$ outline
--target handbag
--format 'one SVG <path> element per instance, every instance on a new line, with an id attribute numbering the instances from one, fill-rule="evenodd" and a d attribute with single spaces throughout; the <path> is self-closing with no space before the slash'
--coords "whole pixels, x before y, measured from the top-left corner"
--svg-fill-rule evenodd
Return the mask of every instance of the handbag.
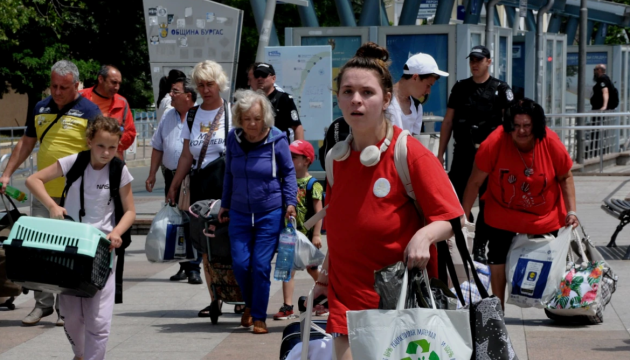
<path id="1" fill-rule="evenodd" d="M 455 241 L 465 266 L 466 273 L 470 282 L 474 281 L 481 297 L 479 301 L 469 301 L 470 317 L 470 327 L 474 345 L 472 359 L 514 360 L 518 360 L 510 340 L 505 323 L 500 301 L 497 297 L 489 295 L 477 273 L 471 256 L 467 248 L 459 219 L 450 220 L 455 236 Z M 454 270 L 454 265 L 449 255 L 446 259 L 449 273 Z M 455 284 L 457 294 L 463 304 L 462 291 L 458 288 L 459 284 Z M 453 281 L 457 281 L 457 277 L 450 274 Z M 443 242 L 439 242 L 439 246 L 448 246 Z M 473 297 L 468 289 L 469 299 Z M 470 279 L 471 274 L 473 279 Z"/>
<path id="2" fill-rule="evenodd" d="M 11 297 L 20 295 L 22 292 L 22 287 L 7 279 L 6 264 L 6 256 L 5 251 L 0 245 L 0 297 Z M 0 212 L 0 231 L 11 228 L 17 219 L 23 215 L 25 215 L 20 213 L 12 199 L 5 194 L 0 194 L 0 199 L 1 197 L 5 208 L 5 211 Z M 9 200 L 10 204 L 12 205 L 12 209 L 8 208 L 4 198 Z M 2 241 L 7 237 L 2 236 Z"/>
<path id="3" fill-rule="evenodd" d="M 186 175 L 180 187 L 180 191 L 178 201 L 178 209 L 182 211 L 186 211 L 189 209 L 190 205 L 190 175 Z"/>
<path id="4" fill-rule="evenodd" d="M 467 359 L 471 358 L 473 346 L 469 323 L 469 310 L 441 310 L 436 308 L 433 292 L 428 292 L 432 308 L 405 308 L 409 297 L 414 295 L 408 293 L 408 272 L 405 271 L 396 310 L 371 310 L 347 311 L 348 327 L 348 335 L 353 358 L 365 360 L 398 360 L 406 358 L 445 359 Z M 424 282 L 429 283 L 427 272 L 423 270 Z"/>
<path id="5" fill-rule="evenodd" d="M 508 253 L 506 267 L 506 275 L 508 291 L 507 303 L 516 305 L 523 308 L 532 307 L 545 308 L 544 304 L 554 296 L 558 285 L 563 277 L 566 269 L 566 260 L 573 231 L 568 226 L 559 230 L 557 237 L 549 235 L 531 238 L 526 234 L 520 234 L 515 236 Z"/>
<path id="6" fill-rule="evenodd" d="M 197 168 L 191 171 L 190 180 L 190 187 L 196 191 L 194 198 L 198 200 L 221 199 L 222 195 L 225 170 L 225 151 L 216 159 L 211 162 L 206 166 L 202 168 L 203 163 L 212 133 L 212 129 L 216 129 L 219 119 L 225 114 L 224 120 L 225 140 L 227 142 L 229 127 L 229 111 L 227 111 L 227 102 L 223 100 L 223 107 L 220 108 L 216 115 L 204 141 L 197 164 Z"/>
<path id="7" fill-rule="evenodd" d="M 559 323 L 576 323 L 595 324 L 602 323 L 605 306 L 609 303 L 616 288 L 618 278 L 609 265 L 590 241 L 590 239 L 583 226 L 581 226 L 583 237 L 574 229 L 574 238 L 567 257 L 567 269 L 554 298 L 546 303 L 545 313 L 551 319 Z"/>

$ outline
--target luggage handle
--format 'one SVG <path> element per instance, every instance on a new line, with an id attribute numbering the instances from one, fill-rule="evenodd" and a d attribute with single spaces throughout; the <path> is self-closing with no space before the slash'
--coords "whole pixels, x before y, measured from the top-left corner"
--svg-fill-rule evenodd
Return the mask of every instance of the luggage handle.
<path id="1" fill-rule="evenodd" d="M 307 301 L 307 305 L 306 312 L 300 316 L 300 326 L 302 334 L 302 347 L 301 360 L 310 360 L 308 354 L 311 328 L 324 335 L 324 336 L 332 339 L 332 336 L 323 329 L 318 325 L 312 322 L 312 317 L 314 297 L 314 292 L 315 284 L 309 292 Z"/>
<path id="2" fill-rule="evenodd" d="M 580 254 L 582 258 L 582 262 L 581 266 L 582 268 L 586 268 L 588 266 L 588 262 L 589 260 L 585 252 L 584 248 L 582 244 L 582 241 L 576 229 L 574 227 L 573 232 L 574 237 L 573 241 L 577 244 Z"/>

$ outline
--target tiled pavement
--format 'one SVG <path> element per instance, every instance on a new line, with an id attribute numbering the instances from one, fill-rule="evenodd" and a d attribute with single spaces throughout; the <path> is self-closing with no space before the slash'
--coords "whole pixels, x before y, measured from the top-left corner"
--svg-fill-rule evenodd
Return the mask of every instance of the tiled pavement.
<path id="1" fill-rule="evenodd" d="M 253 335 L 248 330 L 238 327 L 239 317 L 232 313 L 232 306 L 225 304 L 218 325 L 212 325 L 209 320 L 197 317 L 197 311 L 208 304 L 209 298 L 206 286 L 172 282 L 167 279 L 178 270 L 178 264 L 154 264 L 147 262 L 143 252 L 145 236 L 135 236 L 126 260 L 124 304 L 115 306 L 111 335 L 108 345 L 108 359 L 278 359 L 282 331 L 288 321 L 268 321 L 270 335 Z M 547 319 L 541 309 L 522 309 L 508 305 L 506 312 L 506 320 L 516 353 L 521 360 L 572 359 L 630 359 L 630 314 L 627 299 L 630 295 L 630 262 L 617 260 L 610 263 L 620 277 L 618 289 L 605 313 L 605 321 L 602 325 L 571 327 L 557 326 Z M 35 327 L 22 327 L 20 321 L 32 308 L 34 302 L 31 294 L 17 298 L 17 310 L 0 312 L 0 359 L 72 359 L 72 352 L 62 329 L 53 326 L 54 316 L 46 318 Z M 618 222 L 598 208 L 606 196 L 623 197 L 630 192 L 630 177 L 589 177 L 576 177 L 579 214 L 596 245 L 605 245 Z M 137 213 L 154 213 L 160 206 L 160 199 L 142 196 L 137 196 Z M 272 280 L 269 316 L 277 311 L 282 302 L 281 285 Z M 294 300 L 300 295 L 306 294 L 312 282 L 306 273 L 299 273 Z M 621 233 L 617 241 L 621 244 L 630 244 L 630 229 Z"/>

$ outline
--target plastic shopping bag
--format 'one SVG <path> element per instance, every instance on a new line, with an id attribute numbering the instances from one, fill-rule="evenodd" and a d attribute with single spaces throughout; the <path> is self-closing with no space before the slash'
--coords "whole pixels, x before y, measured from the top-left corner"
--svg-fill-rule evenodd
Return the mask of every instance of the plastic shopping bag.
<path id="1" fill-rule="evenodd" d="M 297 239 L 295 247 L 294 257 L 293 270 L 304 270 L 308 268 L 321 265 L 325 259 L 325 255 L 321 251 L 315 247 L 309 239 L 302 233 L 298 231 L 297 234 Z"/>
<path id="2" fill-rule="evenodd" d="M 164 262 L 192 260 L 197 259 L 197 254 L 187 233 L 188 217 L 176 207 L 166 204 L 156 215 L 152 223 L 146 239 L 145 248 L 145 252 L 148 260 L 152 262 Z"/>
<path id="3" fill-rule="evenodd" d="M 572 235 L 571 227 L 560 228 L 557 238 L 547 235 L 542 238 L 530 238 L 525 234 L 516 235 L 513 241 L 507 258 L 506 271 L 508 290 L 507 302 L 522 307 L 533 307 L 544 308 L 544 304 L 554 296 L 557 288 L 565 273 L 567 255 Z"/>
<path id="4" fill-rule="evenodd" d="M 472 354 L 472 338 L 469 320 L 469 310 L 440 310 L 435 308 L 435 299 L 431 296 L 432 309 L 418 308 L 404 309 L 407 297 L 408 274 L 405 272 L 404 280 L 396 310 L 373 310 L 347 311 L 349 339 L 351 351 L 354 359 L 371 360 L 397 360 L 409 358 L 414 359 L 470 359 Z"/>

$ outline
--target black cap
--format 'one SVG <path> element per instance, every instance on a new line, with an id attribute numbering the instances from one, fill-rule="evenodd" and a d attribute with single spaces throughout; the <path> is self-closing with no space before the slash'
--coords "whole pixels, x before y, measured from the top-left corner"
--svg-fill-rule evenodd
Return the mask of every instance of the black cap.
<path id="1" fill-rule="evenodd" d="M 265 74 L 265 78 L 268 75 L 275 75 L 275 71 L 272 65 L 270 64 L 264 63 L 260 63 L 254 70 L 254 76 L 256 76 L 256 74 Z"/>
<path id="2" fill-rule="evenodd" d="M 477 58 L 486 58 L 490 59 L 491 57 L 490 51 L 484 46 L 480 45 L 473 47 L 470 54 L 469 54 L 467 58 L 472 57 L 470 56 Z"/>

